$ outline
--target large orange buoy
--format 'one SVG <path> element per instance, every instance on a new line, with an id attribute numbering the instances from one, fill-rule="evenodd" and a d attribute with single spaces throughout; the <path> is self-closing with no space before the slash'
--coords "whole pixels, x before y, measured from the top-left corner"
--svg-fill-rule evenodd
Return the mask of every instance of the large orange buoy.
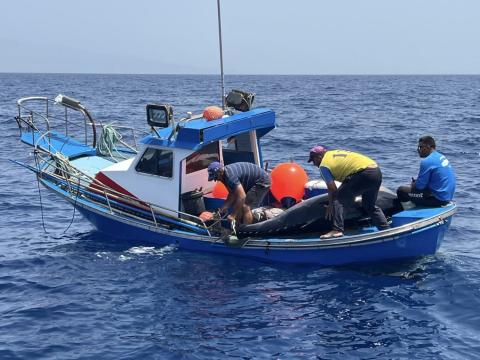
<path id="1" fill-rule="evenodd" d="M 303 168 L 299 165 L 293 162 L 281 163 L 274 168 L 271 173 L 271 179 L 272 183 L 271 187 L 271 191 L 273 195 L 278 201 L 282 202 L 282 199 L 287 198 L 293 198 L 297 202 L 303 198 L 305 190 L 305 185 L 308 181 L 308 176 Z"/>
<path id="2" fill-rule="evenodd" d="M 215 106 L 209 106 L 205 108 L 203 112 L 203 117 L 208 121 L 214 120 L 222 118 L 223 114 L 223 110 L 219 107 Z"/>
<path id="3" fill-rule="evenodd" d="M 224 184 L 220 181 L 217 181 L 213 189 L 212 194 L 214 198 L 225 199 L 226 199 L 228 195 L 228 191 Z"/>

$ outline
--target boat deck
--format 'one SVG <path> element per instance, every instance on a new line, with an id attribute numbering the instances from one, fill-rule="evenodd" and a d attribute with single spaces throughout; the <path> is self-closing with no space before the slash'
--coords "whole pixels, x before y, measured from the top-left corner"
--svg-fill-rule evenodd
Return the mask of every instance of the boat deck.
<path id="1" fill-rule="evenodd" d="M 75 140 L 71 138 L 53 131 L 47 135 L 34 131 L 22 133 L 21 140 L 24 143 L 31 146 L 36 146 L 45 151 L 55 153 L 59 152 L 71 159 L 83 155 L 96 155 L 96 149 Z"/>
<path id="2" fill-rule="evenodd" d="M 83 156 L 70 161 L 70 162 L 75 168 L 88 175 L 94 177 L 98 172 L 115 163 L 115 162 L 104 157 L 96 156 Z"/>

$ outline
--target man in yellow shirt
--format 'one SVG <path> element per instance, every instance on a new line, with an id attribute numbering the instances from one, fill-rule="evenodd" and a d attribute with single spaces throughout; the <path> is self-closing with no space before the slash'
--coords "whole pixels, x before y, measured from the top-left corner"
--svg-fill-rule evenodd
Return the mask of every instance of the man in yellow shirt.
<path id="1" fill-rule="evenodd" d="M 325 214 L 326 219 L 333 220 L 333 229 L 328 233 L 321 236 L 322 239 L 339 237 L 343 236 L 344 230 L 344 207 L 352 205 L 356 196 L 362 195 L 362 206 L 370 217 L 374 225 L 380 230 L 388 229 L 389 225 L 381 209 L 375 205 L 378 193 L 382 180 L 382 174 L 376 162 L 368 157 L 358 153 L 344 150 L 328 150 L 324 147 L 319 145 L 314 147 L 310 151 L 310 156 L 308 162 L 313 162 L 315 166 L 319 167 L 321 174 L 327 185 L 329 202 Z M 339 181 L 343 184 L 337 189 L 334 181 Z"/>

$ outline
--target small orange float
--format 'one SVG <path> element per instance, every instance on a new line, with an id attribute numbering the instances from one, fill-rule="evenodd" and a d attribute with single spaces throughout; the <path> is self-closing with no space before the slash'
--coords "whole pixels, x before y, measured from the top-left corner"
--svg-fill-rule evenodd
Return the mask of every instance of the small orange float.
<path id="1" fill-rule="evenodd" d="M 225 199 L 226 199 L 228 195 L 228 191 L 224 184 L 220 181 L 216 181 L 216 182 L 213 189 L 212 194 L 214 198 Z"/>
<path id="2" fill-rule="evenodd" d="M 202 212 L 199 216 L 201 220 L 205 222 L 213 219 L 213 214 L 211 212 L 205 211 L 203 212 Z"/>
<path id="3" fill-rule="evenodd" d="M 215 106 L 209 106 L 205 108 L 203 112 L 203 117 L 208 121 L 210 121 L 222 118 L 223 114 L 223 110 L 219 107 Z"/>

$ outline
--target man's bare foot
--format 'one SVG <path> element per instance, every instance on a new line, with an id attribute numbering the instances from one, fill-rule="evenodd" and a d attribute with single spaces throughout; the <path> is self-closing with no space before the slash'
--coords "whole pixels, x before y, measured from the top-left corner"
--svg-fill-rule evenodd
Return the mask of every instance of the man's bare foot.
<path id="1" fill-rule="evenodd" d="M 343 232 L 338 231 L 334 230 L 331 231 L 321 236 L 320 235 L 320 239 L 325 239 L 336 238 L 344 236 Z"/>

